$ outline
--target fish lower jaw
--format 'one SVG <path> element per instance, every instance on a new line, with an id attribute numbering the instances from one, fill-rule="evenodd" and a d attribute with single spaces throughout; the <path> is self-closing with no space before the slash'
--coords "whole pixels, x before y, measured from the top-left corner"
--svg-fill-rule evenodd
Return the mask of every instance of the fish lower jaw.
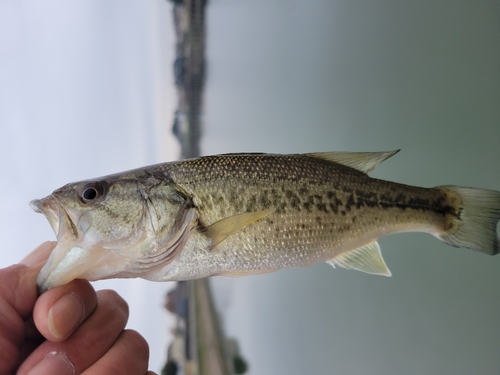
<path id="1" fill-rule="evenodd" d="M 83 270 L 82 260 L 88 257 L 88 250 L 79 246 L 73 246 L 68 249 L 58 244 L 51 254 L 48 260 L 37 276 L 37 282 L 40 292 L 43 292 L 54 287 L 66 284 L 79 277 Z"/>
<path id="2" fill-rule="evenodd" d="M 142 277 L 147 279 L 150 273 L 154 274 L 149 280 L 157 280 L 156 276 L 169 271 L 172 265 L 170 264 L 155 267 L 145 262 L 141 262 L 140 260 L 118 254 L 111 250 L 98 245 L 87 248 L 82 245 L 63 245 L 60 242 L 52 252 L 47 262 L 37 276 L 37 284 L 41 293 L 46 290 L 66 284 L 77 278 L 92 281 L 113 278 L 131 278 Z"/>

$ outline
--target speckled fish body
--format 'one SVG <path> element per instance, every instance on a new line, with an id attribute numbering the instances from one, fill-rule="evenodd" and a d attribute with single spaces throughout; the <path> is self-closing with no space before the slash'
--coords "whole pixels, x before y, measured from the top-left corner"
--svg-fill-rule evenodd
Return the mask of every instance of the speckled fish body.
<path id="1" fill-rule="evenodd" d="M 243 275 L 271 272 L 281 268 L 305 266 L 321 262 L 376 274 L 391 275 L 381 256 L 377 241 L 380 236 L 396 232 L 417 231 L 430 233 L 451 245 L 469 248 L 491 254 L 499 252 L 496 225 L 500 217 L 500 193 L 488 190 L 453 187 L 419 188 L 371 178 L 366 174 L 394 152 L 382 153 L 323 153 L 294 155 L 240 154 L 219 155 L 157 165 L 96 179 L 66 185 L 46 198 L 32 202 L 32 206 L 46 215 L 58 237 L 58 246 L 37 279 L 43 290 L 77 278 L 93 280 L 115 277 L 140 277 L 156 281 L 185 280 L 217 275 Z"/>
<path id="2" fill-rule="evenodd" d="M 405 230 L 432 229 L 443 221 L 443 211 L 452 209 L 446 201 L 454 198 L 439 190 L 415 188 L 372 179 L 360 171 L 324 160 L 299 156 L 288 156 L 248 155 L 244 156 L 225 156 L 199 159 L 173 165 L 170 171 L 171 177 L 186 196 L 193 197 L 194 206 L 200 210 L 199 223 L 204 228 L 224 218 L 247 212 L 259 212 L 269 209 L 274 210 L 270 214 L 228 237 L 212 251 L 202 246 L 192 246 L 191 251 L 181 254 L 180 258 L 186 266 L 173 270 L 170 277 L 188 279 L 216 274 L 237 273 L 269 272 L 285 267 L 305 266 L 331 259 L 345 251 L 358 248 L 374 240 L 381 235 Z"/>

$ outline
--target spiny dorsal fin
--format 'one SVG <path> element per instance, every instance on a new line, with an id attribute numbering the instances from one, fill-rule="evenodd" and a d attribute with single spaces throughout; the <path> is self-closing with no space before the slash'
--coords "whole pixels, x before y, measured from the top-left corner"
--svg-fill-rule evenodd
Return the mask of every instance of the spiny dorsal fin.
<path id="1" fill-rule="evenodd" d="M 262 211 L 245 213 L 239 214 L 222 219 L 208 226 L 204 231 L 207 236 L 212 240 L 212 244 L 211 249 L 213 249 L 230 235 L 235 233 L 249 225 L 263 218 L 274 211 L 271 209 L 267 209 Z"/>
<path id="2" fill-rule="evenodd" d="M 328 152 L 310 153 L 304 154 L 305 156 L 317 158 L 341 164 L 358 170 L 365 173 L 369 173 L 381 163 L 398 152 L 399 150 L 384 152 Z"/>
<path id="3" fill-rule="evenodd" d="M 344 268 L 356 270 L 371 274 L 387 276 L 391 276 L 391 273 L 382 257 L 379 245 L 377 241 L 374 242 L 354 250 L 342 254 L 326 262 L 333 266 L 337 265 Z"/>

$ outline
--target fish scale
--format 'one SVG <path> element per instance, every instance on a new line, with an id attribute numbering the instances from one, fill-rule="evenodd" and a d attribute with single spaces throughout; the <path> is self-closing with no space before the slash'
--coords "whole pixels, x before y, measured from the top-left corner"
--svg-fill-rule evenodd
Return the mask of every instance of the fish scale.
<path id="1" fill-rule="evenodd" d="M 283 267 L 303 266 L 331 259 L 350 248 L 352 241 L 357 248 L 378 237 L 381 227 L 387 226 L 403 228 L 407 225 L 433 227 L 444 220 L 441 212 L 445 209 L 430 203 L 445 199 L 443 191 L 417 188 L 372 179 L 365 174 L 353 169 L 323 161 L 319 163 L 304 156 L 244 155 L 224 155 L 167 165 L 164 171 L 183 192 L 194 200 L 202 226 L 207 226 L 228 216 L 271 208 L 275 212 L 235 234 L 219 245 L 215 257 L 212 251 L 200 251 L 184 262 L 191 265 L 190 275 L 193 271 L 194 258 L 205 260 L 196 272 L 206 272 L 210 274 L 223 274 L 229 272 L 251 273 L 255 271 L 270 272 Z M 404 203 L 416 198 L 428 202 L 428 206 L 416 208 Z M 236 251 L 239 255 L 239 263 L 226 266 L 226 258 Z M 370 205 L 361 204 L 360 193 L 367 197 L 375 197 Z M 266 262 L 267 269 L 263 269 L 261 253 L 273 261 Z M 176 275 L 172 272 L 171 277 L 183 277 L 181 272 Z M 196 177 L 211 175 L 210 179 Z M 278 159 L 272 168 L 273 159 Z M 290 168 L 294 173 L 287 173 Z M 399 199 L 391 200 L 395 196 Z"/>
<path id="2" fill-rule="evenodd" d="M 496 191 L 448 186 L 421 188 L 370 178 L 368 173 L 396 152 L 366 153 L 329 153 L 283 155 L 269 154 L 226 154 L 155 165 L 99 178 L 70 184 L 31 204 L 34 209 L 45 214 L 57 235 L 58 243 L 38 277 L 38 285 L 43 290 L 80 278 L 91 280 L 116 277 L 140 277 L 155 281 L 186 280 L 215 275 L 237 276 L 271 272 L 282 268 L 306 266 L 321 262 L 374 274 L 389 276 L 390 272 L 382 258 L 377 240 L 380 236 L 405 231 L 426 232 L 453 246 L 470 248 L 488 254 L 497 254 L 500 248 L 495 228 L 500 218 L 500 193 Z"/>

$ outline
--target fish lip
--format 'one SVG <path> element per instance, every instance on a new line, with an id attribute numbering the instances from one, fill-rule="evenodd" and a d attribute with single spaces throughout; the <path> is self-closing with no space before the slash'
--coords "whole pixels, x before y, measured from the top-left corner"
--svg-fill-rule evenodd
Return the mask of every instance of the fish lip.
<path id="1" fill-rule="evenodd" d="M 47 218 L 59 242 L 63 236 L 65 237 L 70 236 L 73 240 L 77 240 L 81 237 L 79 231 L 73 219 L 65 209 L 59 199 L 53 194 L 52 194 L 44 198 L 32 200 L 30 203 L 30 207 L 36 212 L 41 213 Z"/>
<path id="2" fill-rule="evenodd" d="M 30 206 L 35 212 L 43 214 L 47 218 L 57 238 L 59 232 L 59 225 L 60 219 L 59 214 L 61 209 L 60 205 L 56 199 L 52 194 L 44 198 L 32 200 L 29 204 Z"/>

